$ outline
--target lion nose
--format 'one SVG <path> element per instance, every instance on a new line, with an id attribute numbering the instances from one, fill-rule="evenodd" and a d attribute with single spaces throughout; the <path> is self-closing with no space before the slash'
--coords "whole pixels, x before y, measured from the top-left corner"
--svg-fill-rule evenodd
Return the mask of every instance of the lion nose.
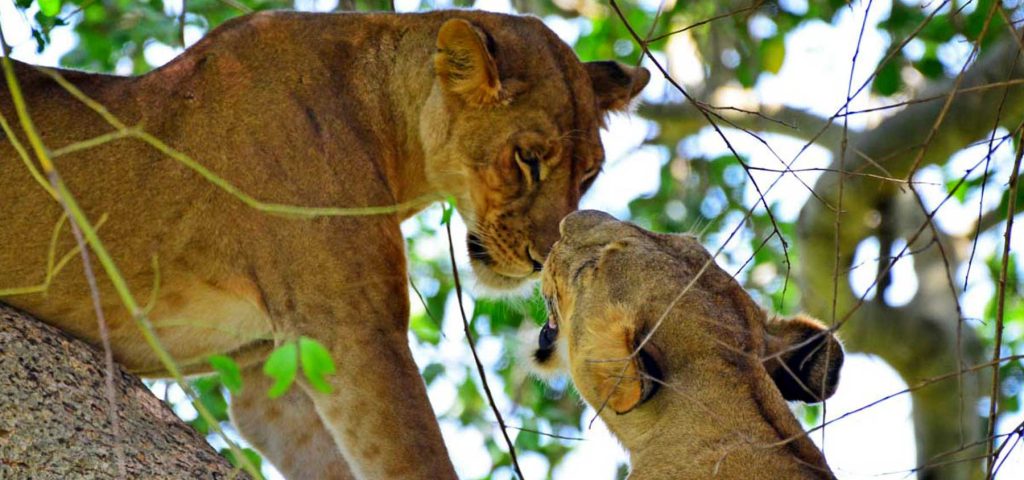
<path id="1" fill-rule="evenodd" d="M 559 226 L 559 231 L 563 239 L 569 238 L 575 236 L 600 224 L 607 222 L 613 222 L 617 221 L 614 217 L 604 212 L 593 210 L 581 210 L 572 213 L 563 218 Z"/>

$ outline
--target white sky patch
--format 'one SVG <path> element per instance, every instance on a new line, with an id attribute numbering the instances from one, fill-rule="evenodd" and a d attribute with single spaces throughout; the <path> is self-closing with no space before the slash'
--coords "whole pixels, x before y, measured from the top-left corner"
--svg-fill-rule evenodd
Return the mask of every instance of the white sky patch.
<path id="1" fill-rule="evenodd" d="M 420 4 L 420 0 L 395 0 L 394 4 L 396 12 L 412 12 L 417 10 Z"/>
<path id="2" fill-rule="evenodd" d="M 0 0 L 0 20 L 6 40 L 12 48 L 12 58 L 29 62 L 36 65 L 55 67 L 59 65 L 59 59 L 74 47 L 77 39 L 73 34 L 70 26 L 58 27 L 52 30 L 50 34 L 50 43 L 42 53 L 37 53 L 37 43 L 32 35 L 29 20 L 16 9 L 12 0 Z M 34 16 L 38 11 L 38 4 L 34 3 L 26 12 L 30 16 Z M 76 18 L 70 17 L 69 23 L 74 24 Z"/>
<path id="3" fill-rule="evenodd" d="M 761 78 L 757 90 L 762 101 L 769 103 L 783 103 L 793 107 L 806 109 L 821 116 L 830 117 L 845 103 L 850 76 L 850 69 L 864 15 L 865 3 L 860 2 L 855 9 L 840 8 L 835 26 L 816 20 L 807 22 L 787 35 L 785 61 L 778 75 L 765 74 Z M 888 15 L 891 3 L 886 0 L 873 1 L 858 55 L 852 83 L 854 92 L 869 76 L 885 53 L 889 41 L 883 33 L 873 27 Z M 876 103 L 869 97 L 870 86 L 851 101 L 850 108 L 856 110 L 871 107 Z M 868 115 L 857 115 L 850 118 L 850 127 L 859 129 L 868 125 Z"/>
<path id="4" fill-rule="evenodd" d="M 553 478 L 562 479 L 613 480 L 618 466 L 627 461 L 627 456 L 623 448 L 607 429 L 603 421 L 599 419 L 595 420 L 592 427 L 588 428 L 589 420 L 595 416 L 595 411 L 588 406 L 582 415 L 581 428 L 583 441 L 570 441 L 575 447 L 563 460 L 553 473 Z"/>
<path id="5" fill-rule="evenodd" d="M 581 18 L 569 19 L 555 15 L 551 15 L 543 19 L 544 23 L 559 36 L 558 37 L 570 45 L 575 44 L 582 32 L 582 24 L 586 23 L 586 20 Z"/>
<path id="6" fill-rule="evenodd" d="M 668 65 L 669 70 L 673 78 L 688 87 L 698 86 L 704 79 L 704 62 L 701 58 L 696 44 L 690 32 L 685 32 L 669 37 L 666 48 L 668 56 L 671 60 Z M 655 71 L 653 76 L 660 77 L 665 84 L 664 78 L 659 72 Z M 660 89 L 653 89 L 659 92 Z M 646 90 L 650 90 L 650 86 Z"/>
<path id="7" fill-rule="evenodd" d="M 906 305 L 913 299 L 917 292 L 919 284 L 914 268 L 914 258 L 911 249 L 907 249 L 902 256 L 890 267 L 891 285 L 885 292 L 884 300 L 886 304 L 892 307 L 900 307 Z M 906 241 L 902 239 L 894 239 L 891 254 L 893 258 L 906 248 Z"/>
<path id="8" fill-rule="evenodd" d="M 663 148 L 641 145 L 649 130 L 651 123 L 635 115 L 614 114 L 609 117 L 608 129 L 601 132 L 605 148 L 606 162 L 601 173 L 595 181 L 591 189 L 583 199 L 579 208 L 604 210 L 620 219 L 624 218 L 629 214 L 628 203 L 638 197 L 655 193 L 660 183 L 660 170 L 662 163 L 668 160 Z"/>
<path id="9" fill-rule="evenodd" d="M 509 0 L 477 0 L 474 4 L 475 9 L 501 13 L 513 13 L 513 8 Z"/>
<path id="10" fill-rule="evenodd" d="M 903 472 L 897 475 L 880 477 L 894 479 L 914 479 L 915 475 L 905 473 L 916 466 L 916 453 L 911 416 L 911 402 L 909 394 L 904 394 L 847 417 L 811 434 L 811 438 L 821 447 L 823 434 L 826 459 L 838 477 L 845 480 L 877 480 L 882 472 Z M 835 395 L 827 401 L 827 420 L 838 418 L 842 415 L 906 388 L 905 384 L 894 370 L 878 358 L 861 354 L 848 354 L 845 360 L 838 389 Z"/>
<path id="11" fill-rule="evenodd" d="M 861 242 L 856 248 L 854 256 L 853 264 L 849 273 L 851 287 L 854 294 L 857 298 L 864 298 L 869 301 L 875 297 L 875 281 L 878 270 L 878 266 L 880 253 L 879 243 L 877 237 L 869 237 Z"/>

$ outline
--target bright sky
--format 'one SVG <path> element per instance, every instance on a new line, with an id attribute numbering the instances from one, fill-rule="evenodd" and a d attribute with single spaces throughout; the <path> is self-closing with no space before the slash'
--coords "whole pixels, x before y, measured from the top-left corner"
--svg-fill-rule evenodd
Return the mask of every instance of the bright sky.
<path id="1" fill-rule="evenodd" d="M 800 107 L 827 117 L 836 111 L 845 97 L 853 50 L 863 16 L 863 4 L 841 14 L 836 25 L 812 21 L 787 36 L 786 61 L 778 75 L 764 74 L 754 92 L 754 100 Z M 826 457 L 841 479 L 916 478 L 909 470 L 916 465 L 910 398 L 904 394 L 826 427 Z M 650 126 L 640 118 L 618 114 L 609 125 L 614 135 L 603 134 L 609 162 L 581 207 L 605 210 L 620 218 L 627 216 L 629 200 L 655 192 L 659 183 L 659 167 L 669 160 L 661 149 L 640 146 Z M 907 387 L 883 361 L 864 355 L 848 355 L 838 392 L 827 404 L 828 418 L 834 418 Z M 462 367 L 471 361 L 454 304 L 449 305 L 443 341 L 437 351 L 421 349 L 412 342 L 419 365 L 440 361 L 451 368 L 431 385 L 429 393 L 436 412 L 447 411 L 455 402 L 456 386 L 466 378 Z M 584 429 L 584 438 L 555 472 L 555 479 L 614 479 L 617 465 L 627 460 L 624 453 L 599 420 L 592 429 Z M 41 54 L 35 54 L 35 44 L 26 25 L 9 0 L 0 0 L 0 20 L 17 59 L 53 66 L 75 41 L 67 29 L 53 30 L 53 44 Z M 442 430 L 460 478 L 481 478 L 490 470 L 490 458 L 484 447 L 484 434 L 443 420 Z M 864 82 L 890 42 L 870 27 L 888 14 L 889 0 L 874 1 L 854 76 L 854 85 Z M 794 178 L 784 178 L 768 197 L 780 202 L 782 219 L 793 220 L 809 194 Z M 756 166 L 778 167 L 778 160 L 745 133 L 727 130 L 730 142 Z M 901 304 L 909 301 L 917 287 L 910 259 L 897 265 L 890 303 Z M 878 242 L 866 241 L 858 250 L 856 263 L 866 264 L 852 273 L 858 295 L 868 286 L 875 270 L 871 263 L 878 255 Z M 994 286 L 975 275 L 963 301 L 966 317 L 979 317 Z M 718 155 L 728 153 L 721 139 L 709 130 L 684 146 L 687 154 Z M 977 206 L 946 206 L 937 218 L 941 226 L 955 232 L 963 228 L 965 216 L 975 215 Z M 495 337 L 482 336 L 477 343 L 485 365 L 492 369 L 501 357 L 503 343 Z M 921 178 L 937 182 L 936 188 L 924 188 L 926 202 L 933 207 L 945 194 L 940 168 L 925 169 Z M 798 141 L 777 134 L 764 137 L 786 162 L 802 147 Z M 1024 478 L 1024 449 L 1018 448 L 1003 467 L 999 479 Z M 547 461 L 539 455 L 524 454 L 520 460 L 528 480 L 543 478 Z M 582 21 L 550 18 L 547 23 L 570 43 L 579 35 Z M 803 155 L 794 168 L 826 167 L 831 154 L 815 146 Z M 947 168 L 949 172 L 962 172 L 976 162 L 984 146 L 960 152 Z M 156 43 L 146 48 L 146 59 L 155 65 L 167 62 L 181 50 Z M 700 65 L 682 36 L 672 48 L 675 65 Z M 447 249 L 444 237 L 417 243 L 422 257 L 441 257 Z M 996 152 L 994 175 L 1007 176 L 1010 152 L 1008 146 Z M 334 7 L 337 0 L 298 0 L 299 9 L 323 11 Z M 666 92 L 665 80 L 654 74 L 644 97 L 656 99 Z M 505 12 L 512 11 L 508 0 L 478 0 L 476 8 Z M 958 66 L 968 51 L 954 48 L 940 53 L 948 65 Z M 863 128 L 879 122 L 878 114 L 851 117 L 851 128 Z M 978 251 L 992 251 L 1002 243 L 996 234 L 981 238 Z M 1003 419 L 999 431 L 1007 431 L 1024 419 L 1019 411 Z M 878 105 L 877 99 L 864 94 L 853 101 L 853 109 Z M 415 10 L 420 0 L 395 0 L 398 11 Z M 502 394 L 497 401 L 504 413 L 517 408 Z M 759 185 L 769 185 L 775 174 L 754 173 Z M 185 33 L 189 44 L 197 40 L 204 32 L 192 27 Z M 793 0 L 780 2 L 784 7 L 799 10 L 807 1 Z M 440 208 L 433 208 L 424 213 L 432 224 L 439 220 Z M 461 273 L 470 274 L 465 252 L 460 252 Z M 1014 250 L 1024 252 L 1024 235 L 1015 236 Z M 491 375 L 492 390 L 502 391 L 500 376 Z M 195 414 L 187 405 L 179 402 L 179 413 L 187 417 Z M 712 234 L 704 239 L 713 250 L 721 239 Z M 460 239 L 466 228 L 456 220 L 453 231 Z M 755 19 L 752 28 L 773 28 L 762 19 Z M 180 10 L 180 1 L 166 1 L 168 11 Z M 816 173 L 800 174 L 807 184 L 815 182 Z M 745 246 L 735 246 L 736 258 L 743 258 Z M 175 386 L 170 398 L 183 398 Z M 757 200 L 751 187 L 747 201 Z M 472 310 L 473 300 L 467 297 L 467 309 Z M 500 438 L 497 429 L 485 434 Z M 422 308 L 417 300 L 412 302 L 414 310 Z M 437 7 L 447 5 L 447 0 L 438 0 Z M 812 436 L 820 445 L 821 432 Z M 751 100 L 738 97 L 729 100 L 741 102 Z M 270 468 L 270 478 L 278 478 Z"/>

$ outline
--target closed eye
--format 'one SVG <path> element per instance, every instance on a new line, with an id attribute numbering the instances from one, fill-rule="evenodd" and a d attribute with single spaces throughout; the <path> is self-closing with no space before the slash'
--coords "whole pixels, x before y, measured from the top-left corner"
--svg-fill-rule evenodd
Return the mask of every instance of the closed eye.
<path id="1" fill-rule="evenodd" d="M 535 185 L 541 181 L 540 160 L 537 155 L 529 152 L 525 152 L 518 148 L 516 148 L 514 152 L 515 159 L 517 163 L 524 172 L 532 181 Z"/>
<path id="2" fill-rule="evenodd" d="M 573 274 L 572 281 L 575 284 L 577 284 L 580 277 L 586 270 L 591 269 L 596 267 L 597 263 L 596 259 L 590 259 L 585 262 L 578 267 Z"/>

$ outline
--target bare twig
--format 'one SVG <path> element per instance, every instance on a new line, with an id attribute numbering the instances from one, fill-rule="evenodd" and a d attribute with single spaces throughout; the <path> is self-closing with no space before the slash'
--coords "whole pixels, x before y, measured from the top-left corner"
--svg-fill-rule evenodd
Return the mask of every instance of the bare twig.
<path id="1" fill-rule="evenodd" d="M 1005 302 L 1007 277 L 1014 220 L 1014 215 L 1007 215 L 1000 274 L 997 287 L 995 336 L 993 350 L 993 359 L 999 359 L 1002 345 L 1005 310 Z M 1024 153 L 1024 124 L 1022 126 L 1013 168 L 1010 176 L 1008 192 L 1009 196 L 1008 205 L 1008 212 L 1012 212 L 1015 206 L 1016 196 L 1019 185 L 1018 180 L 1022 157 Z M 993 435 L 998 412 L 999 396 L 999 383 L 1000 373 L 997 363 L 993 366 L 992 381 L 992 388 L 988 418 L 988 437 Z M 986 449 L 989 456 L 987 462 L 987 478 L 992 478 L 993 474 L 994 459 L 991 455 L 993 451 L 993 443 L 988 443 Z"/>
<path id="2" fill-rule="evenodd" d="M 505 422 L 495 401 L 488 382 L 486 372 L 475 347 L 475 342 L 465 310 L 462 298 L 462 289 L 456 261 L 450 223 L 448 221 L 446 228 L 448 237 L 449 249 L 456 295 L 467 341 L 473 356 L 481 381 L 484 390 L 508 448 L 513 469 L 521 480 L 525 480 L 519 465 L 514 445 L 508 434 Z"/>

